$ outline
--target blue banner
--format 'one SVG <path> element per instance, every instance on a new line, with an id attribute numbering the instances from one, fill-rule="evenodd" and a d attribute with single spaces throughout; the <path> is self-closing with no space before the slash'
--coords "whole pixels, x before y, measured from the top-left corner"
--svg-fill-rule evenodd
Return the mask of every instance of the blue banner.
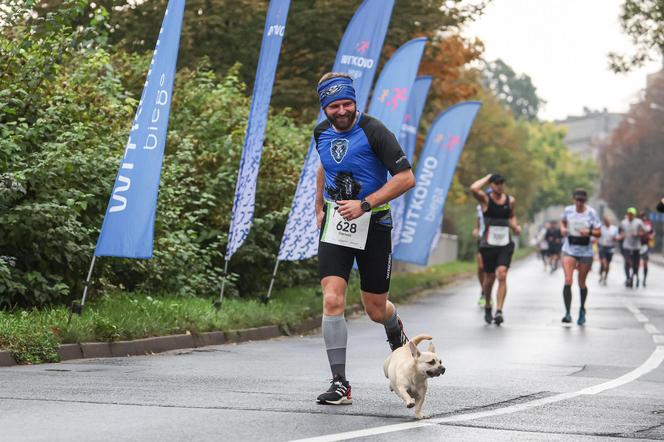
<path id="1" fill-rule="evenodd" d="M 423 38 L 417 38 L 406 43 L 396 50 L 383 68 L 374 88 L 368 114 L 378 119 L 398 138 L 406 111 L 408 100 L 412 90 L 427 39 Z"/>
<path id="2" fill-rule="evenodd" d="M 408 103 L 406 109 L 406 113 L 399 134 L 399 141 L 409 161 L 412 162 L 414 158 L 417 138 L 417 131 L 419 126 L 419 122 L 426 102 L 428 93 L 432 80 L 432 76 L 418 76 L 415 81 L 411 93 L 408 98 Z"/>
<path id="3" fill-rule="evenodd" d="M 440 229 L 446 199 L 457 164 L 476 115 L 481 105 L 481 102 L 465 102 L 450 107 L 435 119 L 428 133 L 416 170 L 416 187 L 408 192 L 408 202 L 399 244 L 396 248 L 394 259 L 427 266 L 432 244 Z"/>
<path id="4" fill-rule="evenodd" d="M 273 85 L 290 4 L 290 0 L 271 0 L 268 10 L 255 80 L 244 144 L 237 180 L 230 228 L 225 259 L 228 260 L 242 244 L 248 235 L 251 227 L 254 213 L 256 184 L 262 152 L 264 137 Z"/>
<path id="5" fill-rule="evenodd" d="M 141 97 L 101 229 L 95 251 L 95 256 L 110 256 L 136 258 L 152 258 L 155 215 L 160 177 L 168 123 L 185 0 L 169 0 Z"/>
<path id="6" fill-rule="evenodd" d="M 392 56 L 385 65 L 377 81 L 368 113 L 381 121 L 398 139 L 409 99 L 417 73 L 426 42 L 426 38 L 417 38 L 402 45 Z M 391 201 L 393 228 L 391 233 L 393 248 L 398 242 L 404 210 L 404 195 Z"/>
<path id="7" fill-rule="evenodd" d="M 365 0 L 355 13 L 345 32 L 340 44 L 332 72 L 346 72 L 354 78 L 358 110 L 363 111 L 366 105 L 389 23 L 395 0 Z M 305 161 L 304 166 L 293 201 L 290 213 L 279 250 L 278 260 L 302 260 L 316 255 L 318 248 L 318 232 L 315 213 L 316 175 L 320 162 L 312 137 Z M 312 94 L 317 85 L 311 84 Z M 319 122 L 325 117 L 321 111 Z"/>
<path id="8" fill-rule="evenodd" d="M 416 78 L 411 91 L 409 95 L 405 113 L 399 134 L 399 141 L 409 161 L 412 164 L 415 152 L 419 122 L 432 80 L 432 76 L 421 76 Z M 406 203 L 404 194 L 391 201 L 391 214 L 393 221 L 393 228 L 391 233 L 393 250 L 398 245 L 403 224 Z"/>

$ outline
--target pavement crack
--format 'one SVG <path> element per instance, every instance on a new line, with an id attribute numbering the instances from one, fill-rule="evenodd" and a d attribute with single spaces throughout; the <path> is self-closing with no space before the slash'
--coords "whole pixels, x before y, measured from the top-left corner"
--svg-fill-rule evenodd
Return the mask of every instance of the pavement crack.
<path id="1" fill-rule="evenodd" d="M 446 417 L 456 415 L 462 413 L 489 410 L 497 408 L 500 408 L 505 405 L 512 405 L 524 402 L 527 402 L 533 399 L 538 399 L 549 396 L 553 393 L 546 391 L 541 391 L 525 395 L 522 395 L 505 400 L 483 405 L 477 406 L 466 407 L 455 410 L 449 412 L 432 415 L 430 417 Z"/>

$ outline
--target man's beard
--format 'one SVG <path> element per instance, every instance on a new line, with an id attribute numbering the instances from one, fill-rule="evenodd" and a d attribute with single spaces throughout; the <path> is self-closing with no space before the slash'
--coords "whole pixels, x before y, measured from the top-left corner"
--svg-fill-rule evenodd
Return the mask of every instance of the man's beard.
<path id="1" fill-rule="evenodd" d="M 328 119 L 333 126 L 337 129 L 343 131 L 349 129 L 352 125 L 354 121 L 356 113 L 350 113 L 342 117 L 341 116 L 329 117 L 328 115 Z"/>

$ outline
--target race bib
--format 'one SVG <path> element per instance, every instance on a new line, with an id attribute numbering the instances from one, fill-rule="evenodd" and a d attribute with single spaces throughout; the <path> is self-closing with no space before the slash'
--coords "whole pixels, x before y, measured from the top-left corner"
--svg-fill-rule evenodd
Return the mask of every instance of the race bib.
<path id="1" fill-rule="evenodd" d="M 647 244 L 644 244 L 640 246 L 640 254 L 646 254 L 648 252 L 649 248 Z"/>
<path id="2" fill-rule="evenodd" d="M 487 241 L 489 245 L 496 246 L 505 246 L 509 244 L 509 227 L 505 226 L 488 226 L 488 232 Z"/>
<path id="3" fill-rule="evenodd" d="M 571 236 L 575 236 L 579 237 L 583 235 L 581 235 L 581 230 L 583 229 L 587 229 L 588 227 L 585 221 L 571 221 L 568 223 L 569 227 L 568 234 Z"/>
<path id="4" fill-rule="evenodd" d="M 363 250 L 365 249 L 371 218 L 371 212 L 364 213 L 362 216 L 351 221 L 346 221 L 335 208 L 335 204 L 327 203 L 327 207 L 325 225 L 321 241 L 332 244 Z"/>

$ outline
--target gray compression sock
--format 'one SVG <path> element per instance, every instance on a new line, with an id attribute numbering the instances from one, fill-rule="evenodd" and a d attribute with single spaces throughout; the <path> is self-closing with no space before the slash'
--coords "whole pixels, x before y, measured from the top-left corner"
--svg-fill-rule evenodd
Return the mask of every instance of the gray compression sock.
<path id="1" fill-rule="evenodd" d="M 398 319 L 396 309 L 395 307 L 393 315 L 386 320 L 384 324 L 385 330 L 388 336 L 399 334 L 400 336 L 401 329 L 398 323 Z"/>
<path id="2" fill-rule="evenodd" d="M 347 329 L 344 314 L 336 316 L 328 316 L 324 315 L 322 321 L 322 332 L 332 373 L 333 379 L 336 375 L 340 375 L 345 378 L 346 353 L 347 341 Z"/>

